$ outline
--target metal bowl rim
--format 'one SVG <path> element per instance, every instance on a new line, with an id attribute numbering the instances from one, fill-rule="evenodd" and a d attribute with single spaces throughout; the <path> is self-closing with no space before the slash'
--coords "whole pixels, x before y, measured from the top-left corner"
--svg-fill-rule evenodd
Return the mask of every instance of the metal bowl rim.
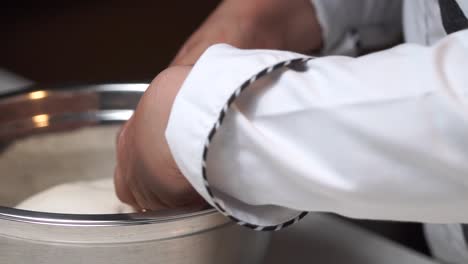
<path id="1" fill-rule="evenodd" d="M 0 206 L 0 220 L 12 221 L 35 224 L 42 224 L 66 226 L 103 226 L 126 225 L 136 225 L 157 223 L 173 221 L 212 214 L 217 214 L 216 210 L 212 208 L 199 211 L 187 210 L 166 210 L 155 212 L 136 213 L 126 214 L 68 214 L 41 212 L 24 210 L 8 207 Z M 5 100 L 15 98 L 20 98 L 32 92 L 39 91 L 45 91 L 49 94 L 60 93 L 65 92 L 69 93 L 92 92 L 100 93 L 109 92 L 126 92 L 143 93 L 149 85 L 148 83 L 106 83 L 104 84 L 94 84 L 74 85 L 58 86 L 51 88 L 38 85 L 27 86 L 15 91 L 0 95 L 0 104 Z"/>

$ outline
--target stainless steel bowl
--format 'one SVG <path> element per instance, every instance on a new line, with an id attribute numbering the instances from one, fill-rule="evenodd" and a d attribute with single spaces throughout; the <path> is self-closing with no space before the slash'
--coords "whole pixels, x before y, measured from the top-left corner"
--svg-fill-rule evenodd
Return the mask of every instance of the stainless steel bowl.
<path id="1" fill-rule="evenodd" d="M 83 263 L 193 263 L 261 263 L 269 238 L 268 234 L 248 230 L 234 224 L 212 209 L 195 212 L 176 210 L 129 214 L 91 215 L 63 214 L 28 211 L 13 208 L 14 205 L 26 197 L 53 185 L 72 180 L 98 178 L 112 173 L 114 136 L 119 124 L 129 118 L 147 84 L 111 84 L 52 88 L 34 87 L 0 97 L 0 264 Z M 60 138 L 63 134 L 75 133 L 84 129 L 94 129 L 98 133 L 93 142 L 78 137 L 69 142 L 60 141 L 51 148 L 60 149 L 75 146 L 68 152 L 55 153 L 42 143 L 26 154 L 11 156 L 15 146 L 32 138 L 45 137 Z M 83 159 L 86 165 L 76 161 L 77 155 Z"/>

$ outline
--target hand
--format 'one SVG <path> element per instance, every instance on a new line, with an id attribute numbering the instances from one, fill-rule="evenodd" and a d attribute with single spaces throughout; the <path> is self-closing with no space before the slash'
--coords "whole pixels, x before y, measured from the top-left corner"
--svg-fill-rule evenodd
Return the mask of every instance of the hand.
<path id="1" fill-rule="evenodd" d="M 124 126 L 118 138 L 117 155 L 118 162 L 115 172 L 115 182 L 117 195 L 121 200 L 138 208 L 154 210 L 184 206 L 201 208 L 206 204 L 178 169 L 170 151 L 164 135 L 172 105 L 176 95 L 191 68 L 187 66 L 177 66 L 169 68 L 158 75 L 143 96 L 133 116 Z M 321 42 L 319 26 L 309 0 L 225 0 L 206 21 L 188 40 L 172 63 L 174 65 L 192 65 L 206 48 L 215 43 L 221 42 L 230 44 L 240 48 L 257 48 L 280 49 L 301 52 L 320 48 Z"/>
<path id="2" fill-rule="evenodd" d="M 180 172 L 172 156 L 165 138 L 165 132 L 173 102 L 178 91 L 191 68 L 187 66 L 175 66 L 167 69 L 159 74 L 152 82 L 140 101 L 132 118 L 124 125 L 117 139 L 117 159 L 118 163 L 115 172 L 115 184 L 117 195 L 122 201 L 141 209 L 157 210 L 166 208 L 185 207 L 194 207 L 201 208 L 206 205 L 204 201 Z"/>
<path id="3" fill-rule="evenodd" d="M 309 0 L 224 0 L 199 28 L 186 42 L 182 47 L 171 64 L 176 65 L 193 65 L 200 55 L 210 46 L 216 43 L 227 43 L 238 48 L 273 49 L 287 50 L 304 53 L 314 50 L 318 50 L 321 46 L 321 38 L 320 27 L 316 18 L 313 6 Z"/>

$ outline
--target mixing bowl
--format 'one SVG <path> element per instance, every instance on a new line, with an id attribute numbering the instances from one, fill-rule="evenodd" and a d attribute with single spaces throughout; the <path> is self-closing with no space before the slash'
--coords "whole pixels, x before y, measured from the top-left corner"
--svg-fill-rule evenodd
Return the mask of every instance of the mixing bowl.
<path id="1" fill-rule="evenodd" d="M 107 84 L 58 87 L 54 88 L 32 87 L 0 97 L 0 264 L 6 264 L 103 263 L 160 263 L 171 264 L 192 263 L 261 263 L 269 238 L 268 234 L 249 230 L 236 225 L 212 209 L 195 212 L 181 209 L 142 213 L 89 215 L 50 213 L 15 209 L 14 206 L 24 199 L 51 186 L 65 182 L 92 179 L 112 176 L 114 164 L 114 141 L 119 125 L 130 117 L 147 84 Z"/>

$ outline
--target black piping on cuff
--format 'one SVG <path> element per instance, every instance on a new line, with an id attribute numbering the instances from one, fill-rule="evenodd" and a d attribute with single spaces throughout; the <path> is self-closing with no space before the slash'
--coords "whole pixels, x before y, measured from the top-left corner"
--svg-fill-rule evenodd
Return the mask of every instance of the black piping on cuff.
<path id="1" fill-rule="evenodd" d="M 214 196 L 213 192 L 209 184 L 208 179 L 206 165 L 207 158 L 210 145 L 214 136 L 221 126 L 229 108 L 236 99 L 241 95 L 244 90 L 257 80 L 278 69 L 286 67 L 293 69 L 303 68 L 306 62 L 312 59 L 312 57 L 304 57 L 306 58 L 301 58 L 283 61 L 264 69 L 250 78 L 250 79 L 246 81 L 238 88 L 234 92 L 230 97 L 220 112 L 217 120 L 211 129 L 205 142 L 202 157 L 202 173 L 204 186 L 208 194 L 212 200 L 212 203 L 217 210 L 230 219 L 238 224 L 257 231 L 276 231 L 282 229 L 295 223 L 302 219 L 309 212 L 301 212 L 295 217 L 280 224 L 272 225 L 258 225 L 246 222 L 232 215 L 224 208 L 223 204 L 218 198 Z"/>

